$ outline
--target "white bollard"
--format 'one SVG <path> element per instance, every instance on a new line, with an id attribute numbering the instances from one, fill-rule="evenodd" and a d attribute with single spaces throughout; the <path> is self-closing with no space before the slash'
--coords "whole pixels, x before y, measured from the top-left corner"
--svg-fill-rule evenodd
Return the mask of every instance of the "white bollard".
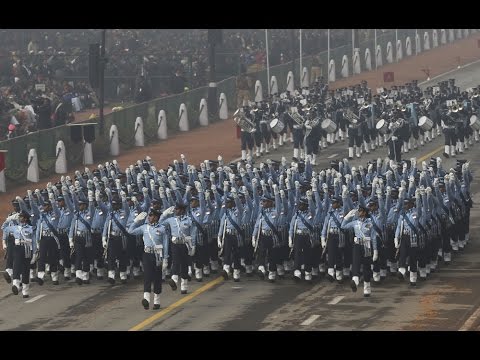
<path id="1" fill-rule="evenodd" d="M 383 63 L 382 50 L 380 45 L 377 45 L 375 56 L 376 62 L 376 66 L 379 67 L 383 66 Z"/>
<path id="2" fill-rule="evenodd" d="M 422 51 L 421 46 L 421 42 L 420 35 L 417 33 L 415 37 L 415 53 L 418 54 Z"/>
<path id="3" fill-rule="evenodd" d="M 160 140 L 165 140 L 168 138 L 167 127 L 167 121 L 166 114 L 164 110 L 160 110 L 158 117 L 157 125 L 158 129 L 157 131 L 157 135 Z"/>
<path id="4" fill-rule="evenodd" d="M 357 51 L 357 48 L 354 52 L 353 61 L 352 59 L 353 67 L 353 73 L 356 74 L 360 74 L 361 70 L 360 62 L 359 49 Z"/>
<path id="5" fill-rule="evenodd" d="M 38 182 L 39 180 L 39 174 L 38 159 L 36 151 L 36 149 L 30 149 L 28 155 L 28 163 L 27 176 L 27 180 L 31 182 Z"/>
<path id="6" fill-rule="evenodd" d="M 262 85 L 260 81 L 261 80 L 257 80 L 255 84 L 255 93 L 254 100 L 255 102 L 259 102 L 263 101 L 263 92 Z"/>
<path id="7" fill-rule="evenodd" d="M 293 72 L 291 71 L 289 71 L 287 77 L 286 91 L 289 91 L 291 95 L 292 94 L 293 94 L 295 89 L 294 82 Z"/>
<path id="8" fill-rule="evenodd" d="M 304 88 L 306 87 L 307 89 L 309 86 L 309 78 L 308 71 L 307 67 L 303 67 L 302 74 L 301 83 L 301 87 Z"/>
<path id="9" fill-rule="evenodd" d="M 202 126 L 208 126 L 209 124 L 208 113 L 207 102 L 203 97 L 200 102 L 199 113 L 199 124 Z"/>
<path id="10" fill-rule="evenodd" d="M 396 49 L 396 60 L 397 62 L 402 60 L 403 56 L 403 51 L 402 42 L 401 40 L 397 40 Z"/>
<path id="11" fill-rule="evenodd" d="M 55 173 L 58 174 L 63 174 L 67 173 L 67 168 L 66 151 L 64 143 L 61 139 L 57 143 L 56 148 L 56 152 Z"/>
<path id="12" fill-rule="evenodd" d="M 448 32 L 449 32 L 448 37 L 448 42 L 453 42 L 455 40 L 455 36 L 454 29 L 449 29 Z"/>
<path id="13" fill-rule="evenodd" d="M 118 129 L 116 125 L 112 125 L 110 129 L 109 135 L 110 143 L 110 155 L 113 156 L 117 156 L 120 154 L 119 137 L 118 133 Z"/>
<path id="14" fill-rule="evenodd" d="M 424 35 L 424 50 L 430 50 L 430 37 L 428 32 L 425 32 Z"/>
<path id="15" fill-rule="evenodd" d="M 365 67 L 368 71 L 372 70 L 371 53 L 369 48 L 366 48 L 365 53 L 365 58 L 364 56 L 365 62 Z"/>
<path id="16" fill-rule="evenodd" d="M 6 153 L 9 151 L 7 150 L 0 150 L 0 156 L 1 160 L 0 162 L 3 166 L 0 169 L 0 192 L 6 192 L 5 172 L 6 162 Z"/>
<path id="17" fill-rule="evenodd" d="M 457 29 L 456 35 L 456 39 L 461 39 L 462 37 L 462 29 Z"/>
<path id="18" fill-rule="evenodd" d="M 336 77 L 335 62 L 332 58 L 329 63 L 328 76 L 329 82 L 334 82 L 336 81 Z"/>
<path id="19" fill-rule="evenodd" d="M 391 42 L 389 42 L 387 43 L 386 52 L 386 59 L 388 63 L 392 63 L 393 61 L 393 47 Z"/>
<path id="20" fill-rule="evenodd" d="M 135 146 L 139 147 L 143 147 L 145 145 L 144 142 L 144 132 L 143 121 L 141 117 L 137 117 L 135 121 L 135 125 L 134 129 L 135 133 L 134 138 L 135 136 Z"/>
<path id="21" fill-rule="evenodd" d="M 84 141 L 84 159 L 83 164 L 86 165 L 90 165 L 94 164 L 93 159 L 93 155 L 92 144 L 88 142 Z"/>
<path id="22" fill-rule="evenodd" d="M 447 36 L 446 31 L 445 29 L 441 29 L 440 34 L 441 34 L 440 39 L 440 43 L 443 45 L 447 43 Z"/>
<path id="23" fill-rule="evenodd" d="M 221 120 L 225 120 L 228 119 L 228 112 L 227 99 L 225 93 L 221 93 L 220 95 L 219 112 L 219 117 Z"/>
<path id="24" fill-rule="evenodd" d="M 432 47 L 434 48 L 438 47 L 438 33 L 436 29 L 435 28 L 432 32 Z"/>
<path id="25" fill-rule="evenodd" d="M 270 90 L 272 95 L 274 94 L 278 94 L 278 83 L 275 75 L 271 77 L 271 81 Z"/>
<path id="26" fill-rule="evenodd" d="M 348 56 L 346 55 L 344 55 L 342 59 L 342 63 L 341 74 L 343 78 L 347 78 L 349 75 L 348 60 Z"/>
<path id="27" fill-rule="evenodd" d="M 182 103 L 179 108 L 178 122 L 180 131 L 189 131 L 189 126 L 187 109 L 185 104 L 183 103 Z"/>
<path id="28" fill-rule="evenodd" d="M 406 51 L 406 56 L 411 56 L 412 54 L 412 46 L 411 39 L 412 38 L 408 37 L 407 36 L 405 45 Z"/>

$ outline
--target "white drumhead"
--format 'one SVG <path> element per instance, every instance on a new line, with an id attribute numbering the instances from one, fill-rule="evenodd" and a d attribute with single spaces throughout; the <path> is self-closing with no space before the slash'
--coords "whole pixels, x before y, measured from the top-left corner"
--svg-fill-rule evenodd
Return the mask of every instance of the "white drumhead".
<path id="1" fill-rule="evenodd" d="M 385 125 L 385 121 L 384 119 L 380 119 L 377 123 L 376 125 L 376 129 L 380 129 Z"/>
<path id="2" fill-rule="evenodd" d="M 270 123 L 270 127 L 273 128 L 276 126 L 279 120 L 277 119 L 273 119 Z"/>
<path id="3" fill-rule="evenodd" d="M 420 117 L 418 124 L 420 126 L 424 124 L 426 122 L 427 118 L 426 116 L 421 116 L 423 117 Z"/>

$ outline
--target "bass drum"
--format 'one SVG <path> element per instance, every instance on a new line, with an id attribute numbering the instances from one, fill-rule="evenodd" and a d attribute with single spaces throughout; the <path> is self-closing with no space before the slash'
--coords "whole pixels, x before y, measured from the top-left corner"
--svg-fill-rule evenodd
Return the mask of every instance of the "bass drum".
<path id="1" fill-rule="evenodd" d="M 471 128 L 477 131 L 480 130 L 480 117 L 479 119 L 476 115 L 472 115 L 470 118 L 470 124 Z"/>
<path id="2" fill-rule="evenodd" d="M 328 119 L 323 120 L 321 124 L 321 128 L 328 134 L 334 133 L 336 131 L 337 127 L 336 123 L 332 121 L 333 120 L 326 118 Z"/>
<path id="3" fill-rule="evenodd" d="M 388 125 L 387 121 L 383 120 L 385 119 L 381 119 L 377 122 L 376 127 L 377 131 L 382 134 L 386 134 L 387 133 Z"/>
<path id="4" fill-rule="evenodd" d="M 272 131 L 278 134 L 283 130 L 285 126 L 284 123 L 279 120 L 280 119 L 274 118 L 270 123 L 270 127 Z"/>
<path id="5" fill-rule="evenodd" d="M 425 116 L 421 116 L 417 125 L 425 131 L 428 131 L 432 129 L 433 125 L 433 121 L 427 117 Z"/>

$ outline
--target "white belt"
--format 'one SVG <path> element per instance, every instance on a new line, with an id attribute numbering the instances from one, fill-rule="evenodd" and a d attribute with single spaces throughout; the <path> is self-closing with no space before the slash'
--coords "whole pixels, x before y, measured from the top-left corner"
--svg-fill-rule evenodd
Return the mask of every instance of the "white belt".
<path id="1" fill-rule="evenodd" d="M 226 229 L 226 233 L 230 235 L 236 235 L 237 233 L 238 232 L 234 229 Z"/>
<path id="2" fill-rule="evenodd" d="M 62 229 L 58 229 L 57 232 L 60 234 L 67 234 L 69 230 L 66 228 Z"/>
<path id="3" fill-rule="evenodd" d="M 329 230 L 329 234 L 339 234 L 340 232 L 338 228 L 332 228 Z"/>
<path id="4" fill-rule="evenodd" d="M 85 237 L 88 232 L 86 231 L 76 231 L 76 235 L 79 236 Z"/>
<path id="5" fill-rule="evenodd" d="M 115 236 L 121 236 L 122 234 L 120 231 L 116 232 L 117 231 L 112 231 L 111 230 L 110 235 Z"/>
<path id="6" fill-rule="evenodd" d="M 296 230 L 296 234 L 301 235 L 308 235 L 311 233 L 307 230 Z"/>
<path id="7" fill-rule="evenodd" d="M 172 236 L 172 242 L 175 244 L 184 244 L 185 242 L 184 238 L 176 237 Z"/>
<path id="8" fill-rule="evenodd" d="M 273 235 L 273 231 L 269 230 L 262 230 L 261 233 L 262 235 L 267 236 L 271 236 Z"/>
<path id="9" fill-rule="evenodd" d="M 154 253 L 154 247 L 145 246 L 144 248 L 144 252 L 147 253 Z"/>
<path id="10" fill-rule="evenodd" d="M 53 236 L 53 233 L 50 231 L 42 231 L 42 236 Z"/>
<path id="11" fill-rule="evenodd" d="M 16 239 L 15 240 L 15 245 L 22 245 L 27 244 L 31 245 L 32 244 L 32 240 Z"/>

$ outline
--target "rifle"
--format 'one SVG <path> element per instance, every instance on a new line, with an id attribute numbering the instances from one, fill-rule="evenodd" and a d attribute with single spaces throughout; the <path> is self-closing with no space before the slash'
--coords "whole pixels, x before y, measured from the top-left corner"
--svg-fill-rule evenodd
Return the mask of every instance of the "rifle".
<path id="1" fill-rule="evenodd" d="M 326 244 L 323 250 L 322 249 L 321 259 L 324 260 L 325 260 L 327 247 L 328 247 L 329 236 L 330 224 L 330 220 L 328 223 L 327 231 Z M 340 228 L 339 231 L 341 230 Z"/>
<path id="2" fill-rule="evenodd" d="M 76 236 L 78 225 L 78 219 L 76 219 L 75 222 L 73 238 L 73 241 L 74 245 L 71 249 L 70 256 L 74 256 L 73 255 L 75 252 L 75 244 Z"/>
<path id="3" fill-rule="evenodd" d="M 227 218 L 225 214 L 225 216 L 224 227 L 222 235 L 222 246 L 219 251 L 219 257 L 223 256 L 224 242 L 225 237 L 226 229 Z"/>
<path id="4" fill-rule="evenodd" d="M 104 250 L 103 258 L 106 260 L 107 259 L 108 249 L 109 242 L 110 236 L 111 227 L 112 219 L 110 219 L 108 226 L 107 242 L 106 246 Z"/>
<path id="5" fill-rule="evenodd" d="M 254 251 L 253 257 L 255 258 L 259 244 L 259 240 L 261 231 L 261 227 L 263 219 L 261 217 L 260 219 L 260 223 L 257 235 L 256 244 Z"/>
<path id="6" fill-rule="evenodd" d="M 399 246 L 397 250 L 396 248 L 395 259 L 396 260 L 398 260 L 401 244 L 403 231 L 403 228 L 404 222 L 402 218 L 401 223 L 400 235 L 399 242 Z"/>

